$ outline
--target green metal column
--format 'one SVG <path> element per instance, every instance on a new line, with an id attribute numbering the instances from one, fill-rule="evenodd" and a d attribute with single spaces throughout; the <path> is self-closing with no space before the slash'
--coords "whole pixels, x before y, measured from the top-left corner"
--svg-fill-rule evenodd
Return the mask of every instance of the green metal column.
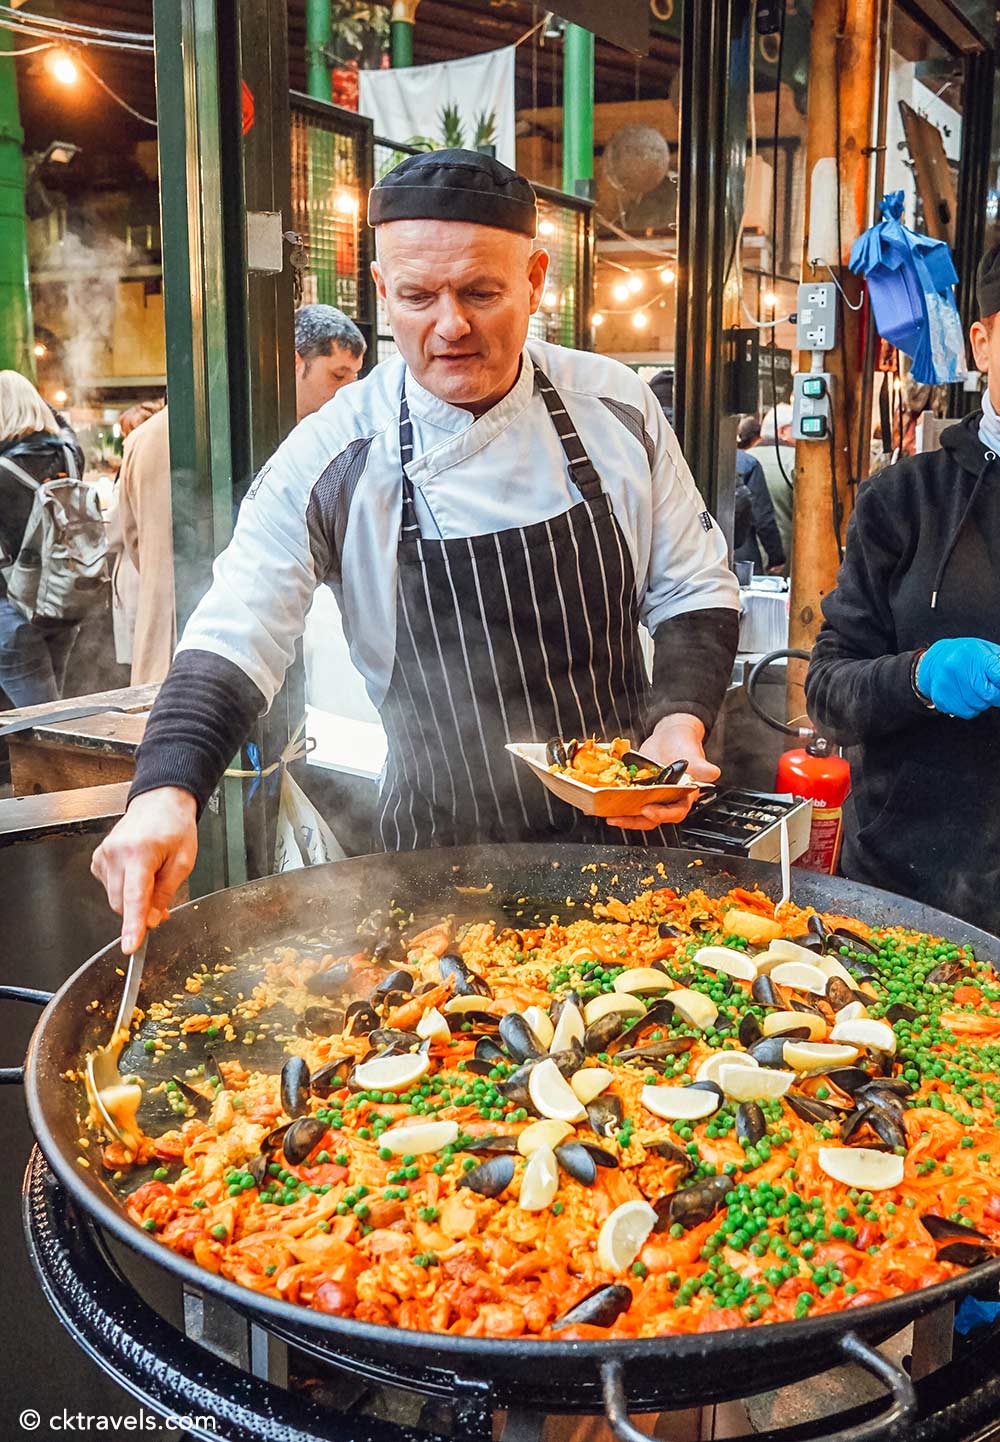
<path id="1" fill-rule="evenodd" d="M 16 62 L 8 57 L 15 47 L 10 30 L 0 29 L 0 369 L 14 369 L 34 379 L 33 327 L 28 268 L 23 147 L 24 137 L 19 114 Z"/>
<path id="2" fill-rule="evenodd" d="M 566 26 L 564 39 L 563 86 L 564 120 L 563 135 L 563 189 L 572 194 L 590 194 L 594 171 L 594 34 L 582 27 L 571 23 Z"/>
<path id="3" fill-rule="evenodd" d="M 332 33 L 330 0 L 306 0 L 306 32 L 307 92 L 310 96 L 330 103 L 332 99 L 332 86 L 328 54 Z"/>
<path id="4" fill-rule="evenodd" d="M 390 25 L 390 54 L 392 68 L 405 68 L 413 65 L 413 32 L 417 7 L 419 0 L 393 0 Z"/>

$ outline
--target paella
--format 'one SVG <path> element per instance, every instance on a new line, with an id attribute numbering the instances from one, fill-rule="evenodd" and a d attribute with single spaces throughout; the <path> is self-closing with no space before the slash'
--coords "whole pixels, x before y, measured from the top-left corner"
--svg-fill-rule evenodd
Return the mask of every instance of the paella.
<path id="1" fill-rule="evenodd" d="M 761 1325 L 858 1307 L 933 1284 L 995 1255 L 1000 1244 L 1000 978 L 967 947 L 900 928 L 871 930 L 858 919 L 776 906 L 764 893 L 737 888 L 720 898 L 650 883 L 638 897 L 622 900 L 596 870 L 577 920 L 533 918 L 517 928 L 443 918 L 428 928 L 399 913 L 373 919 L 351 948 L 279 947 L 247 988 L 223 1007 L 226 955 L 187 978 L 184 989 L 146 1008 L 150 1061 L 138 1121 L 155 1099 L 168 1105 L 173 1122 L 160 1134 L 104 1147 L 103 1164 L 118 1179 L 139 1178 L 126 1203 L 134 1222 L 175 1251 L 251 1290 L 324 1312 L 395 1327 L 476 1337 L 631 1338 Z M 256 1060 L 263 1037 L 284 1059 L 277 1065 Z"/>

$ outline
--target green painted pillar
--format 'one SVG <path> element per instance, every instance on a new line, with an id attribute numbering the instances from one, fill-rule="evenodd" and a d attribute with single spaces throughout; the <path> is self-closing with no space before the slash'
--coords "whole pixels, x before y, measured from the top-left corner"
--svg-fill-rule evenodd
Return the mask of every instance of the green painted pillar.
<path id="1" fill-rule="evenodd" d="M 390 54 L 392 68 L 405 68 L 413 65 L 413 33 L 416 11 L 419 0 L 393 0 L 390 27 Z"/>
<path id="2" fill-rule="evenodd" d="M 14 48 L 12 32 L 0 28 L 0 369 L 15 369 L 33 380 L 35 376 L 32 311 L 29 281 L 25 203 L 24 136 L 20 121 L 15 61 L 6 58 Z"/>
<path id="3" fill-rule="evenodd" d="M 306 16 L 307 93 L 312 97 L 330 103 L 332 99 L 332 87 L 328 54 L 332 33 L 330 0 L 306 0 Z"/>
<path id="4" fill-rule="evenodd" d="M 578 193 L 578 182 L 591 182 L 594 174 L 594 34 L 573 23 L 567 25 L 564 37 L 563 93 L 564 118 L 563 139 L 563 189 L 570 194 Z"/>

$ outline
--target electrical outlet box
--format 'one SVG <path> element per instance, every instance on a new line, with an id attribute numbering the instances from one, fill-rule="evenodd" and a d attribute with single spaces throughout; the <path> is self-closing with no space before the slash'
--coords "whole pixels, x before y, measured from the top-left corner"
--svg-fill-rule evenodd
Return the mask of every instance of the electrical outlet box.
<path id="1" fill-rule="evenodd" d="M 800 350 L 811 351 L 831 351 L 836 345 L 837 296 L 834 283 L 802 283 L 798 288 L 797 321 L 797 345 Z"/>
<path id="2" fill-rule="evenodd" d="M 793 375 L 793 439 L 798 440 L 826 440 L 830 435 L 832 402 L 832 377 L 828 372 L 806 372 Z"/>

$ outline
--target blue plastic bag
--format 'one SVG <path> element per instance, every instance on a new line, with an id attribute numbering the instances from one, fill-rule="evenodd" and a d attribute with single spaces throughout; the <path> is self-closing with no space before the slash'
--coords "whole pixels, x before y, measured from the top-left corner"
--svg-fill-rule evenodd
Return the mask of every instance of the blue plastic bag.
<path id="1" fill-rule="evenodd" d="M 851 251 L 850 269 L 866 279 L 876 327 L 885 340 L 911 357 L 912 378 L 920 384 L 938 384 L 964 380 L 967 368 L 961 323 L 953 293 L 958 279 L 948 243 L 915 232 L 902 224 L 903 191 L 887 193 L 879 204 L 883 219 L 859 236 Z"/>

